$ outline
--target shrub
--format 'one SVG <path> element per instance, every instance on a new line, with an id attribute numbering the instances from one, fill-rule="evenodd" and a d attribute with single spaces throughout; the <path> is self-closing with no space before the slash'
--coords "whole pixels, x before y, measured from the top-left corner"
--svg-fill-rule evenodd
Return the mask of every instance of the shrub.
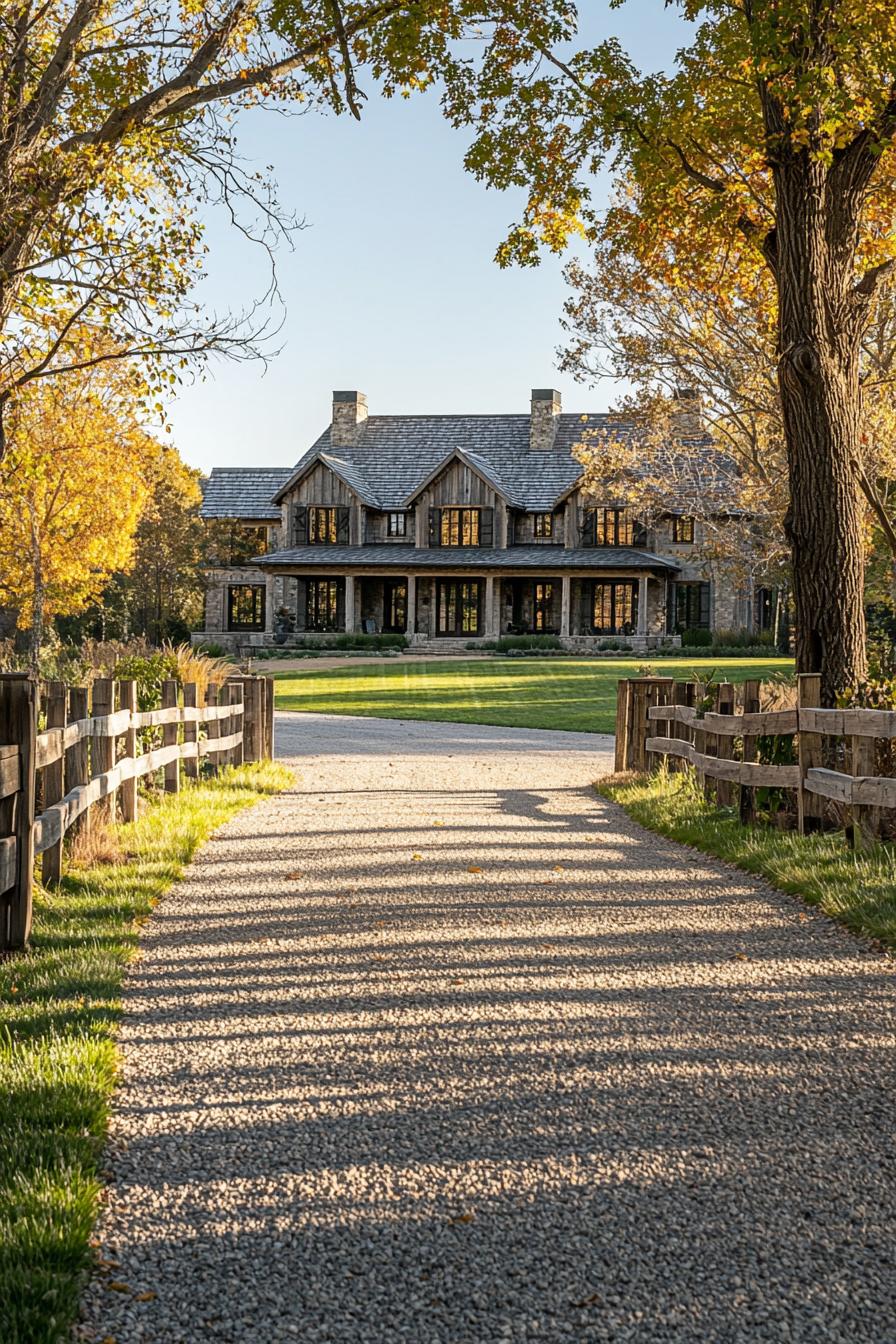
<path id="1" fill-rule="evenodd" d="M 703 647 L 707 647 L 711 645 L 713 641 L 712 631 L 706 629 L 688 629 L 681 632 L 681 648 Z"/>
<path id="2" fill-rule="evenodd" d="M 525 650 L 546 650 L 563 649 L 559 636 L 544 634 L 532 634 L 530 635 L 513 635 L 503 636 L 489 645 L 499 652 L 506 653 Z"/>
<path id="3" fill-rule="evenodd" d="M 345 633 L 327 636 L 311 637 L 299 637 L 291 643 L 290 648 L 318 650 L 400 650 L 409 647 L 409 639 L 403 634 L 382 634 Z M 283 649 L 283 656 L 289 656 L 289 649 Z"/>

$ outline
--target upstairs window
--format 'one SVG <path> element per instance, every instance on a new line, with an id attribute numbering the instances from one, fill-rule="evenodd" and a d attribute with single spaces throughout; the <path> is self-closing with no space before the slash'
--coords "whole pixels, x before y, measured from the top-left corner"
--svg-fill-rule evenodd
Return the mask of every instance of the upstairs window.
<path id="1" fill-rule="evenodd" d="M 478 546 L 480 542 L 480 513 L 479 509 L 457 508 L 441 509 L 440 534 L 440 545 L 445 546 Z"/>
<path id="2" fill-rule="evenodd" d="M 692 516 L 682 516 L 674 517 L 672 523 L 672 539 L 674 543 L 687 544 L 693 544 L 695 536 L 694 520 Z"/>
<path id="3" fill-rule="evenodd" d="M 311 506 L 296 507 L 293 535 L 293 544 L 299 546 L 311 544 L 348 544 L 350 532 L 349 522 L 350 510 L 345 506 Z"/>
<path id="4" fill-rule="evenodd" d="M 537 540 L 550 540 L 553 535 L 553 515 L 549 512 L 535 514 L 534 519 L 534 535 Z"/>
<path id="5" fill-rule="evenodd" d="M 387 535 L 391 538 L 402 538 L 406 536 L 406 526 L 407 520 L 405 512 L 391 512 L 388 514 L 387 529 Z"/>
<path id="6" fill-rule="evenodd" d="M 310 506 L 308 512 L 308 537 L 309 543 L 335 544 L 337 540 L 337 511 L 335 507 Z"/>
<path id="7" fill-rule="evenodd" d="M 636 535 L 642 537 L 642 529 L 636 528 L 629 510 L 622 508 L 585 509 L 582 538 L 585 546 L 612 547 L 631 546 Z"/>

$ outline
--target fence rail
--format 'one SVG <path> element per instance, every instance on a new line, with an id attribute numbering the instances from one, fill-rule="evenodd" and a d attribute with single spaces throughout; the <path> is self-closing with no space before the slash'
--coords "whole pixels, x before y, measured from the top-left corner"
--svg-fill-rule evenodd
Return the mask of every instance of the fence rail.
<path id="1" fill-rule="evenodd" d="M 195 685 L 164 681 L 161 708 L 139 711 L 136 682 L 97 679 L 91 692 L 52 681 L 40 688 L 33 678 L 4 673 L 0 677 L 0 949 L 20 948 L 26 945 L 31 929 L 34 859 L 40 856 L 43 881 L 51 884 L 61 878 L 63 837 L 75 826 L 90 826 L 92 809 L 102 806 L 106 816 L 134 820 L 137 814 L 137 781 L 158 774 L 166 792 L 178 792 L 182 775 L 198 778 L 200 760 L 214 773 L 223 765 L 271 758 L 273 751 L 273 682 L 263 677 L 232 677 L 222 687 L 210 686 L 201 706 Z M 38 733 L 41 714 L 47 726 Z"/>
<path id="2" fill-rule="evenodd" d="M 616 755 L 616 770 L 650 770 L 663 758 L 692 764 L 707 794 L 726 804 L 734 802 L 732 786 L 740 788 L 740 818 L 747 823 L 755 816 L 755 789 L 777 789 L 795 792 L 797 824 L 802 833 L 815 828 L 824 821 L 827 802 L 851 810 L 851 836 L 857 847 L 880 838 L 889 813 L 896 813 L 896 777 L 875 772 L 879 742 L 886 745 L 893 760 L 892 742 L 896 741 L 896 711 L 864 709 L 828 709 L 819 707 L 820 683 L 816 675 L 799 677 L 797 707 L 763 711 L 759 707 L 761 686 L 757 680 L 744 683 L 738 712 L 735 687 L 728 684 L 675 683 L 671 678 L 640 678 L 618 683 Z M 757 760 L 760 739 L 794 739 L 793 761 L 780 763 Z M 851 767 L 849 772 L 824 763 L 835 758 Z"/>

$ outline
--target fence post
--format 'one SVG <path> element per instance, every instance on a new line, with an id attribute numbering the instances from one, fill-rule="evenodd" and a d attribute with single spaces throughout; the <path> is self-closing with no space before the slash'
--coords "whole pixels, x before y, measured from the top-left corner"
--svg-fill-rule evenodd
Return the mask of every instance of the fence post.
<path id="1" fill-rule="evenodd" d="M 660 723 L 651 721 L 649 717 L 649 711 L 651 707 L 670 704 L 674 683 L 669 679 L 658 680 L 647 687 L 647 711 L 645 730 L 645 742 L 647 736 L 660 736 L 669 734 L 668 720 L 660 732 Z M 654 772 L 665 758 L 654 752 L 647 752 L 645 747 L 645 762 L 648 772 Z"/>
<path id="2" fill-rule="evenodd" d="M 107 734 L 101 734 L 91 738 L 91 779 L 110 771 L 114 765 L 115 739 Z M 94 682 L 92 697 L 92 714 L 93 718 L 111 715 L 114 711 L 114 681 L 108 678 L 99 678 Z M 97 815 L 102 815 L 108 822 L 115 822 L 115 796 L 113 791 L 102 802 L 97 804 Z"/>
<path id="3" fill-rule="evenodd" d="M 798 677 L 798 758 L 800 774 L 800 786 L 798 792 L 798 819 L 799 833 L 804 834 L 820 829 L 824 808 L 824 799 L 806 790 L 805 783 L 808 770 L 822 765 L 822 735 L 812 732 L 804 731 L 800 722 L 799 715 L 803 709 L 820 707 L 821 694 L 821 677 L 817 674 L 803 674 Z"/>
<path id="4" fill-rule="evenodd" d="M 239 684 L 242 688 L 243 718 L 243 763 L 260 761 L 263 757 L 264 747 L 265 689 L 260 677 L 246 677 L 232 680 L 233 684 Z"/>
<path id="5" fill-rule="evenodd" d="M 717 712 L 726 715 L 733 715 L 735 708 L 735 687 L 730 683 L 720 683 L 718 691 Z M 716 754 L 718 759 L 732 759 L 734 754 L 734 738 L 719 734 L 716 737 Z M 718 779 L 716 783 L 716 796 L 720 806 L 730 806 L 733 800 L 733 785 L 730 781 Z"/>
<path id="6" fill-rule="evenodd" d="M 58 759 L 47 765 L 43 772 L 43 791 L 42 810 L 46 810 L 60 801 L 64 795 L 65 760 L 63 751 Z M 45 700 L 47 730 L 66 727 L 67 696 L 64 682 L 52 681 L 47 684 Z M 41 860 L 41 877 L 44 885 L 57 884 L 61 880 L 62 864 L 62 836 L 60 840 L 45 850 Z"/>
<path id="7" fill-rule="evenodd" d="M 163 769 L 164 783 L 164 790 L 169 793 L 178 793 L 180 785 L 180 758 L 166 764 Z M 167 679 L 162 682 L 161 693 L 161 704 L 163 709 L 177 708 L 179 696 L 179 686 L 177 680 Z M 162 727 L 162 746 L 166 747 L 178 744 L 180 726 L 176 723 L 165 723 Z"/>
<path id="8" fill-rule="evenodd" d="M 275 709 L 275 689 L 273 677 L 262 677 L 262 683 L 264 688 L 265 720 L 265 731 L 263 751 L 263 758 L 269 760 L 274 758 L 275 742 L 274 713 Z"/>
<path id="9" fill-rule="evenodd" d="M 211 683 L 207 686 L 205 699 L 207 707 L 214 708 L 218 706 L 218 688 L 215 684 Z M 208 721 L 206 728 L 207 740 L 211 742 L 219 737 L 220 720 L 213 719 Z M 208 773 L 212 776 L 216 776 L 219 772 L 219 764 L 217 755 L 210 750 L 207 755 Z"/>
<path id="10" fill-rule="evenodd" d="M 65 784 L 67 793 L 77 787 L 86 785 L 89 779 L 88 742 L 87 737 L 82 737 L 66 752 L 65 775 Z M 88 690 L 84 687 L 69 689 L 68 723 L 82 722 L 88 718 Z M 72 834 L 82 831 L 89 834 L 90 822 L 90 809 L 77 818 L 70 829 Z"/>
<path id="11" fill-rule="evenodd" d="M 240 742 L 233 748 L 231 762 L 235 766 L 240 766 L 244 759 L 245 731 L 245 714 L 244 693 L 247 680 L 240 679 L 231 683 L 230 690 L 231 704 L 243 705 L 243 714 L 231 716 L 231 732 L 242 734 Z"/>
<path id="12" fill-rule="evenodd" d="M 759 713 L 761 708 L 761 681 L 754 679 L 749 679 L 743 683 L 743 714 Z M 750 824 L 755 821 L 755 794 L 752 786 L 740 785 L 739 816 L 742 824 Z M 754 735 L 744 735 L 742 741 L 742 762 L 755 762 L 758 754 L 758 737 Z"/>
<path id="13" fill-rule="evenodd" d="M 0 832 L 15 839 L 14 885 L 0 897 L 0 948 L 19 949 L 26 947 L 31 931 L 33 898 L 36 734 L 38 703 L 38 686 L 33 678 L 17 674 L 0 674 L 0 744 L 18 747 L 20 767 L 19 790 L 0 801 Z"/>
<path id="14" fill-rule="evenodd" d="M 137 709 L 137 688 L 135 680 L 123 680 L 118 683 L 118 703 L 120 709 L 129 711 L 132 716 L 132 721 L 124 736 L 124 751 L 125 757 L 137 760 L 137 730 L 133 723 L 133 717 Z M 120 791 L 120 802 L 123 822 L 134 822 L 137 818 L 137 776 L 123 780 Z"/>
<path id="15" fill-rule="evenodd" d="M 623 773 L 627 768 L 630 701 L 632 681 L 625 679 L 620 679 L 617 684 L 617 703 L 615 733 L 615 753 L 614 768 L 617 773 Z"/>
<path id="16" fill-rule="evenodd" d="M 193 709 L 197 708 L 197 688 L 196 683 L 186 683 L 183 688 L 183 702 L 185 708 Z M 198 742 L 199 735 L 197 722 L 184 721 L 183 738 L 184 744 Z M 198 779 L 198 757 L 186 757 L 183 763 L 184 777 L 193 780 Z"/>
<path id="17" fill-rule="evenodd" d="M 862 850 L 874 845 L 879 836 L 880 813 L 874 806 L 853 803 L 851 810 L 853 847 L 857 850 Z M 876 776 L 876 741 L 873 737 L 863 736 L 851 736 L 851 749 L 852 777 Z"/>

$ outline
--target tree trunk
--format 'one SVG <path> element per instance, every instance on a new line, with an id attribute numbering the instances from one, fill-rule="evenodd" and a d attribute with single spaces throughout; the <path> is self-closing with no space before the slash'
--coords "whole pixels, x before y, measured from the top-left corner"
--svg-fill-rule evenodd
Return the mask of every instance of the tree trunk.
<path id="1" fill-rule="evenodd" d="M 779 383 L 790 478 L 790 502 L 785 524 L 791 548 L 797 671 L 822 675 L 822 704 L 832 706 L 838 693 L 862 679 L 866 672 L 865 633 L 863 598 L 865 564 L 859 484 L 861 477 L 859 355 L 860 332 L 853 301 L 856 226 L 843 202 L 832 201 L 824 167 L 802 154 L 776 170 L 777 226 L 773 247 L 779 302 Z"/>

